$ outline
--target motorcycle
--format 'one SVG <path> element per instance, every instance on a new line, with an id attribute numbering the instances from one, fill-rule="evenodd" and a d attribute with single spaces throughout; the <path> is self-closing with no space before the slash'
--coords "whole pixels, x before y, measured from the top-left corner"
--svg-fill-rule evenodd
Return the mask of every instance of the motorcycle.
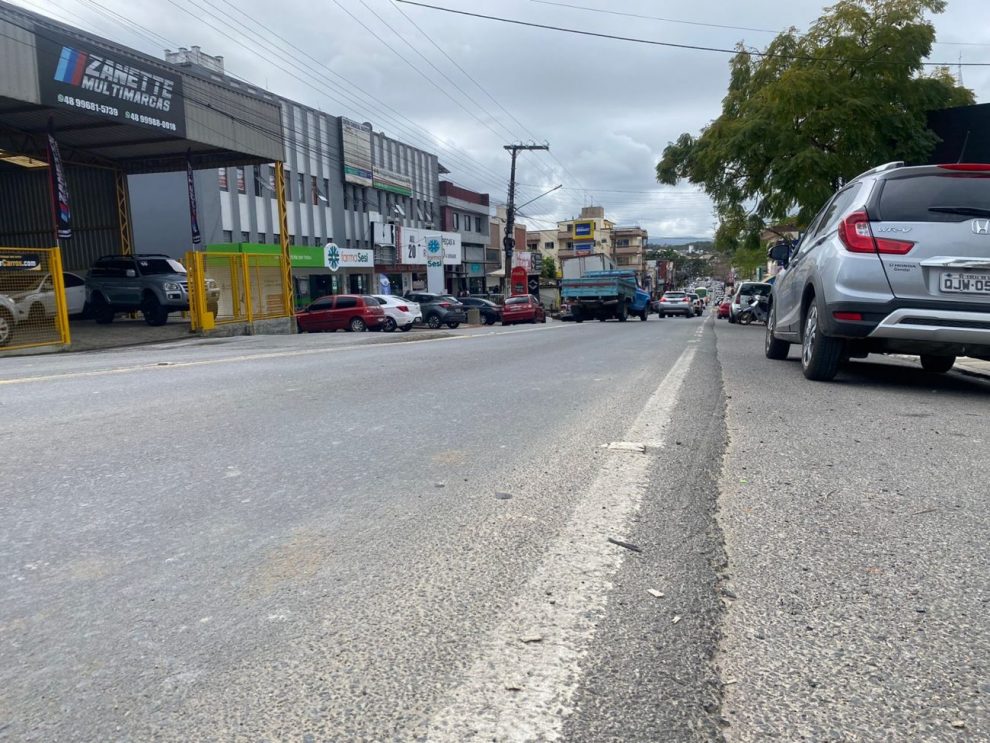
<path id="1" fill-rule="evenodd" d="M 769 297 L 761 295 L 751 299 L 747 307 L 741 310 L 737 316 L 737 322 L 744 325 L 748 325 L 755 321 L 766 324 L 769 314 Z"/>

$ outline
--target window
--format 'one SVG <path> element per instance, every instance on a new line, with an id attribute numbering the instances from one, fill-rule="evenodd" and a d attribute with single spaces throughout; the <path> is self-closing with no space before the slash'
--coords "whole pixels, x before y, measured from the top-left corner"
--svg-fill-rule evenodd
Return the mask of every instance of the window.
<path id="1" fill-rule="evenodd" d="M 261 166 L 256 166 L 251 169 L 254 175 L 254 192 L 256 197 L 259 197 L 263 195 L 263 187 Z"/>
<path id="2" fill-rule="evenodd" d="M 250 233 L 246 231 L 242 231 L 241 234 L 241 242 L 245 243 L 250 242 Z"/>
<path id="3" fill-rule="evenodd" d="M 232 231 L 228 230 L 223 230 L 223 241 L 226 243 L 233 243 L 233 235 Z"/>
<path id="4" fill-rule="evenodd" d="M 266 233 L 259 233 L 258 236 L 258 243 L 261 244 L 266 244 L 267 242 L 267 237 Z"/>
<path id="5" fill-rule="evenodd" d="M 460 223 L 459 219 L 460 215 L 456 212 L 453 212 L 453 230 L 460 230 Z"/>
<path id="6" fill-rule="evenodd" d="M 315 175 L 311 177 L 311 189 L 312 203 L 314 206 L 319 204 L 319 200 L 318 183 L 317 178 Z"/>
<path id="7" fill-rule="evenodd" d="M 237 191 L 242 194 L 246 193 L 245 172 L 243 167 L 236 167 L 236 175 Z"/>
<path id="8" fill-rule="evenodd" d="M 69 288 L 82 286 L 86 285 L 84 279 L 74 274 L 64 272 L 63 277 L 64 287 Z"/>
<path id="9" fill-rule="evenodd" d="M 370 307 L 379 306 L 384 303 L 378 301 L 375 297 L 371 296 L 365 296 L 363 299 L 365 306 Z"/>
<path id="10" fill-rule="evenodd" d="M 297 173 L 297 197 L 300 201 L 304 201 L 304 195 L 305 191 L 304 186 L 304 174 L 300 173 Z"/>
<path id="11" fill-rule="evenodd" d="M 553 250 L 555 245 L 554 242 L 549 241 L 544 243 L 544 249 L 547 250 Z"/>
<path id="12" fill-rule="evenodd" d="M 481 226 L 482 222 L 481 217 L 475 216 L 474 220 L 475 224 L 475 232 L 480 233 L 483 231 Z"/>
<path id="13" fill-rule="evenodd" d="M 228 191 L 228 179 L 227 172 L 226 168 L 218 168 L 218 179 L 219 187 L 221 191 Z"/>
<path id="14" fill-rule="evenodd" d="M 323 195 L 328 205 L 329 205 L 329 179 L 325 178 L 323 180 Z"/>
<path id="15" fill-rule="evenodd" d="M 326 298 L 317 300 L 311 304 L 309 308 L 311 311 L 326 310 L 332 309 L 333 303 L 333 297 Z"/>
<path id="16" fill-rule="evenodd" d="M 336 302 L 335 309 L 348 309 L 357 307 L 357 297 L 344 297 L 337 297 Z"/>

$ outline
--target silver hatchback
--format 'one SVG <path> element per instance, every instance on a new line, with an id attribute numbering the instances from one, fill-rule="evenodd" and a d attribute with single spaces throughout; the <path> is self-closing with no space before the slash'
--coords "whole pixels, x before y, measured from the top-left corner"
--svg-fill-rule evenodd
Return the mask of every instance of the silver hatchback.
<path id="1" fill-rule="evenodd" d="M 812 221 L 805 235 L 791 251 L 784 245 L 771 249 L 770 256 L 786 265 L 775 281 L 765 343 L 767 358 L 785 359 L 790 344 L 800 344 L 803 375 L 812 380 L 832 380 L 845 357 L 864 357 L 870 353 L 918 354 L 924 370 L 946 373 L 960 355 L 990 360 L 990 164 L 957 164 L 909 167 L 892 162 L 862 174 L 839 190 Z"/>

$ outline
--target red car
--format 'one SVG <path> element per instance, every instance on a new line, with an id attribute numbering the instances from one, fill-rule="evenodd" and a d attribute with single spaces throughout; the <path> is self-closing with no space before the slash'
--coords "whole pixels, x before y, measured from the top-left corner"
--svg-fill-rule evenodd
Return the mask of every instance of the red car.
<path id="1" fill-rule="evenodd" d="M 726 299 L 718 305 L 717 312 L 717 319 L 729 318 L 730 314 L 731 304 L 731 299 Z"/>
<path id="2" fill-rule="evenodd" d="M 505 302 L 502 313 L 502 325 L 506 326 L 515 323 L 530 322 L 528 323 L 546 322 L 546 316 L 545 311 L 537 298 L 531 295 L 510 296 Z"/>
<path id="3" fill-rule="evenodd" d="M 360 332 L 370 329 L 378 329 L 384 326 L 387 317 L 379 302 L 371 296 L 359 295 L 337 295 L 321 297 L 296 314 L 297 325 L 299 332 L 312 332 L 333 331 L 344 329 L 353 332 Z"/>

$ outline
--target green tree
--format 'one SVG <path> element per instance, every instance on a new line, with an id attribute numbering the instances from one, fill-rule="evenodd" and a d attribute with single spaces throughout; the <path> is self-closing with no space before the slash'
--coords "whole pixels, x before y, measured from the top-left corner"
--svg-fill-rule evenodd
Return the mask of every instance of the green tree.
<path id="1" fill-rule="evenodd" d="M 793 216 L 804 226 L 841 184 L 877 164 L 895 160 L 924 161 L 937 143 L 937 136 L 927 128 L 926 111 L 974 103 L 972 92 L 957 85 L 945 67 L 926 74 L 922 60 L 929 54 L 936 34 L 925 13 L 941 13 L 945 7 L 945 0 L 839 0 L 802 35 L 793 28 L 775 37 L 761 57 L 741 48 L 731 62 L 730 81 L 721 114 L 696 137 L 686 133 L 667 146 L 656 169 L 660 183 L 674 184 L 683 178 L 702 186 L 714 202 L 719 220 L 715 241 L 717 251 L 728 254 L 759 249 L 759 232 L 766 223 Z"/>
<path id="2" fill-rule="evenodd" d="M 557 268 L 555 259 L 551 256 L 544 256 L 542 260 L 541 278 L 548 279 L 557 279 Z"/>

